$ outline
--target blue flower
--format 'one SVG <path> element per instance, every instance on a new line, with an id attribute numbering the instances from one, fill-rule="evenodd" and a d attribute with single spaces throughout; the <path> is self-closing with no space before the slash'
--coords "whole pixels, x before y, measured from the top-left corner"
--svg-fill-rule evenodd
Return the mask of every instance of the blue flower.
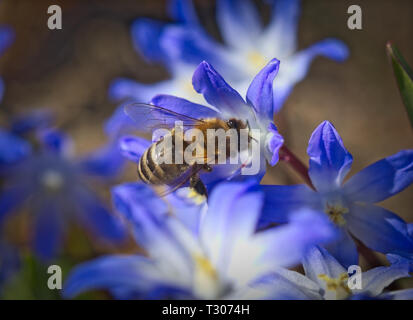
<path id="1" fill-rule="evenodd" d="M 258 73 L 249 86 L 245 101 L 238 92 L 228 85 L 209 63 L 203 61 L 194 72 L 192 83 L 196 91 L 202 95 L 210 106 L 199 105 L 178 97 L 167 95 L 157 95 L 152 99 L 151 104 L 182 114 L 200 119 L 204 118 L 238 119 L 248 122 L 249 127 L 259 133 L 255 138 L 259 143 L 260 153 L 252 156 L 251 161 L 259 164 L 259 171 L 255 176 L 259 181 L 265 172 L 265 159 L 273 166 L 279 161 L 278 152 L 283 143 L 283 139 L 273 122 L 274 113 L 272 84 L 279 68 L 279 63 L 278 59 L 273 59 Z M 133 161 L 139 162 L 139 159 L 149 144 L 146 140 L 129 136 L 120 140 L 121 148 L 126 156 Z M 206 178 L 212 183 L 224 178 L 233 177 L 240 174 L 240 165 L 218 165 L 214 167 L 213 174 L 206 174 Z M 108 121 L 107 130 L 119 133 L 132 125 L 130 119 L 119 111 Z M 146 118 L 142 117 L 140 122 L 136 118 L 133 125 L 138 129 L 147 127 Z M 174 122 L 170 122 L 170 127 L 174 127 Z"/>
<path id="2" fill-rule="evenodd" d="M 260 224 L 264 225 L 270 222 L 281 222 L 286 219 L 289 213 L 303 207 L 308 207 L 325 212 L 330 218 L 341 230 L 341 239 L 327 248 L 341 264 L 345 266 L 357 264 L 358 258 L 357 249 L 352 237 L 359 239 L 368 247 L 381 253 L 406 254 L 413 252 L 413 240 L 408 234 L 406 223 L 399 217 L 388 210 L 374 204 L 384 200 L 400 192 L 411 184 L 413 180 L 413 150 L 405 150 L 376 162 L 359 172 L 343 183 L 345 177 L 349 171 L 353 160 L 351 155 L 344 146 L 341 138 L 331 123 L 325 121 L 316 128 L 310 139 L 307 151 L 310 158 L 309 167 L 309 175 L 316 190 L 314 191 L 305 185 L 282 186 L 263 186 L 264 190 L 269 193 L 267 207 L 262 216 Z"/>
<path id="3" fill-rule="evenodd" d="M 72 219 L 76 219 L 90 229 L 108 240 L 122 240 L 125 234 L 124 228 L 100 201 L 95 193 L 89 189 L 88 184 L 92 177 L 98 175 L 107 177 L 109 172 L 113 172 L 110 165 L 104 165 L 105 161 L 113 162 L 110 152 L 97 151 L 86 157 L 76 159 L 71 157 L 71 143 L 67 136 L 54 129 L 44 129 L 37 132 L 38 140 L 42 148 L 8 169 L 5 186 L 0 195 L 0 226 L 7 217 L 25 205 L 32 213 L 31 217 L 34 228 L 34 234 L 33 247 L 38 256 L 45 260 L 53 258 L 57 251 L 65 232 L 65 228 L 69 226 L 68 222 Z"/>
<path id="4" fill-rule="evenodd" d="M 291 270 L 280 268 L 272 274 L 262 278 L 255 286 L 255 292 L 247 292 L 253 296 L 244 296 L 241 298 L 251 298 L 263 291 L 269 293 L 268 298 L 274 299 L 309 300 L 332 300 L 355 299 L 391 299 L 400 300 L 413 298 L 413 289 L 385 292 L 382 291 L 397 279 L 409 277 L 408 267 L 402 264 L 395 264 L 388 267 L 377 267 L 361 273 L 358 279 L 361 280 L 361 289 L 356 288 L 352 289 L 348 286 L 349 279 L 353 285 L 351 277 L 357 278 L 354 273 L 350 274 L 340 263 L 323 248 L 313 247 L 305 256 L 303 260 L 303 264 L 305 275 Z"/>
<path id="5" fill-rule="evenodd" d="M 248 289 L 248 285 L 258 278 L 281 266 L 286 267 L 296 264 L 311 245 L 331 240 L 335 235 L 329 221 L 321 214 L 311 211 L 302 211 L 293 216 L 289 224 L 272 229 L 256 233 L 255 230 L 263 202 L 263 194 L 250 184 L 232 183 L 225 183 L 220 185 L 212 192 L 207 211 L 192 211 L 198 218 L 199 228 L 188 227 L 186 219 L 180 220 L 175 215 L 175 210 L 169 208 L 148 186 L 141 184 L 125 184 L 114 188 L 113 197 L 115 206 L 133 226 L 138 244 L 143 247 L 147 255 L 128 255 L 106 256 L 79 266 L 71 273 L 65 283 L 64 297 L 72 297 L 86 290 L 99 289 L 108 289 L 117 298 L 192 298 L 205 299 L 230 298 L 238 293 Z"/>
<path id="6" fill-rule="evenodd" d="M 171 74 L 171 79 L 154 84 L 143 84 L 127 79 L 118 79 L 114 81 L 109 91 L 111 97 L 116 99 L 133 98 L 146 102 L 158 93 L 175 95 L 201 104 L 205 102 L 196 95 L 188 79 L 196 65 L 205 60 L 212 64 L 242 95 L 246 94 L 251 79 L 274 57 L 282 62 L 278 81 L 274 83 L 275 92 L 274 99 L 274 111 L 278 112 L 295 84 L 304 79 L 311 63 L 314 58 L 321 55 L 337 61 L 344 61 L 348 55 L 348 49 L 342 42 L 335 39 L 325 39 L 301 51 L 297 51 L 297 31 L 300 6 L 298 0 L 286 0 L 270 1 L 272 8 L 272 18 L 267 26 L 263 27 L 256 9 L 249 0 L 217 0 L 217 20 L 225 44 L 221 44 L 208 35 L 201 25 L 190 0 L 170 1 L 171 14 L 179 23 L 165 25 L 157 21 L 146 19 L 139 19 L 132 26 L 132 38 L 136 49 L 150 61 L 161 62 Z"/>

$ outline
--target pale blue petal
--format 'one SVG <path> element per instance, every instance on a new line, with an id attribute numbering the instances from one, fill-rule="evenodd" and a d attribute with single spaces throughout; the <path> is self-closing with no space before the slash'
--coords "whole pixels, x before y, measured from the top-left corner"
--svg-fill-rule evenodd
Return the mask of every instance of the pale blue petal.
<path id="1" fill-rule="evenodd" d="M 312 247 L 306 254 L 302 262 L 305 271 L 305 275 L 310 279 L 319 284 L 321 288 L 325 286 L 325 282 L 319 278 L 319 275 L 326 275 L 331 278 L 338 278 L 342 274 L 348 272 L 328 251 L 323 248 L 319 247 Z"/>
<path id="2" fill-rule="evenodd" d="M 300 0 L 274 0 L 275 4 L 273 5 L 271 22 L 266 29 L 264 38 L 266 43 L 276 43 L 279 48 L 274 54 L 276 54 L 281 57 L 287 56 L 293 53 L 296 49 L 297 42 L 298 22 L 300 11 Z"/>
<path id="3" fill-rule="evenodd" d="M 262 32 L 262 28 L 260 18 L 256 9 L 250 0 L 222 0 L 217 2 L 217 19 L 220 30 L 225 42 L 234 48 L 241 50 L 245 50 L 246 47 L 254 47 L 254 46 Z"/>
<path id="4" fill-rule="evenodd" d="M 396 280 L 405 277 L 409 277 L 408 266 L 401 264 L 395 264 L 389 267 L 378 267 L 371 269 L 367 271 L 362 273 L 362 289 L 360 290 L 354 289 L 353 291 L 356 293 L 364 293 L 372 296 L 376 296 L 382 293 L 384 289 Z"/>
<path id="5" fill-rule="evenodd" d="M 213 264 L 222 266 L 229 257 L 229 253 L 236 242 L 242 242 L 251 237 L 255 230 L 262 204 L 263 199 L 261 193 L 254 190 L 250 190 L 250 184 L 234 183 L 224 183 L 217 186 L 213 191 L 209 199 L 208 208 L 208 212 L 203 219 L 200 230 L 200 235 L 203 244 L 205 244 L 207 252 Z"/>

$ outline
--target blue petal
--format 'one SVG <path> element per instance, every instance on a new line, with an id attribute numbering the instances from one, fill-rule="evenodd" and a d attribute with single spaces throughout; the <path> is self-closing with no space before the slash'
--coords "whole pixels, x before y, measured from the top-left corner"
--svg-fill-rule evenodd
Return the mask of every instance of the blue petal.
<path id="1" fill-rule="evenodd" d="M 265 194 L 265 199 L 264 204 L 260 218 L 259 224 L 260 228 L 272 223 L 284 223 L 288 222 L 290 215 L 302 208 L 322 209 L 321 202 L 317 194 L 305 185 L 282 186 L 272 185 L 261 185 L 260 188 Z"/>
<path id="2" fill-rule="evenodd" d="M 148 149 L 151 144 L 151 142 L 145 139 L 140 137 L 130 136 L 124 136 L 126 137 L 122 137 L 119 141 L 119 147 L 123 156 L 132 161 L 139 163 L 139 161 L 144 152 Z"/>
<path id="3" fill-rule="evenodd" d="M 265 31 L 265 39 L 267 43 L 277 43 L 280 49 L 276 52 L 279 57 L 284 57 L 290 55 L 295 51 L 297 43 L 298 22 L 300 11 L 300 0 L 271 0 L 276 3 L 273 6 L 271 21 Z"/>
<path id="4" fill-rule="evenodd" d="M 149 290 L 155 285 L 148 276 L 154 272 L 150 272 L 154 267 L 152 263 L 145 257 L 131 255 L 129 256 L 122 256 L 107 256 L 79 265 L 71 272 L 64 285 L 63 294 L 63 298 L 71 298 L 85 291 L 97 289 L 105 289 L 114 290 L 120 288 L 124 290 L 137 291 L 142 294 Z"/>
<path id="5" fill-rule="evenodd" d="M 121 241 L 125 239 L 126 233 L 126 229 L 121 220 L 110 212 L 103 204 L 98 197 L 88 190 L 79 188 L 76 191 L 75 198 L 80 211 L 81 211 L 77 218 L 86 225 L 86 227 L 99 236 L 111 241 Z"/>
<path id="6" fill-rule="evenodd" d="M 284 143 L 284 138 L 279 134 L 277 129 L 273 123 L 270 123 L 268 127 L 269 135 L 267 136 L 266 143 L 266 151 L 268 151 L 265 155 L 267 159 L 271 166 L 273 166 L 278 163 L 279 159 L 279 151 L 282 146 Z"/>
<path id="7" fill-rule="evenodd" d="M 274 116 L 273 99 L 273 82 L 278 72 L 280 63 L 278 59 L 273 59 L 257 74 L 248 89 L 247 94 L 247 102 L 252 105 L 256 112 L 260 118 L 272 121 Z"/>
<path id="8" fill-rule="evenodd" d="M 316 43 L 308 48 L 299 52 L 293 57 L 294 63 L 298 67 L 306 72 L 312 60 L 318 56 L 323 56 L 338 62 L 344 61 L 348 58 L 349 54 L 349 50 L 347 46 L 341 41 L 333 38 L 328 38 Z"/>
<path id="9" fill-rule="evenodd" d="M 186 27 L 195 28 L 201 28 L 195 9 L 191 0 L 169 0 L 169 12 L 172 17 L 179 22 L 183 23 L 187 25 Z"/>
<path id="10" fill-rule="evenodd" d="M 358 253 L 357 248 L 355 243 L 348 232 L 341 228 L 339 230 L 340 234 L 337 241 L 331 243 L 325 247 L 338 262 L 343 266 L 347 268 L 351 265 L 358 265 Z"/>
<path id="11" fill-rule="evenodd" d="M 87 174 L 103 178 L 113 178 L 119 175 L 121 171 L 124 167 L 125 161 L 118 144 L 116 141 L 113 141 L 95 151 L 92 152 L 84 157 L 78 161 L 78 164 L 83 171 Z"/>
<path id="12" fill-rule="evenodd" d="M 204 60 L 205 60 L 214 65 L 220 72 L 224 72 L 227 76 L 232 75 L 235 77 L 231 80 L 239 79 L 237 77 L 238 71 L 234 71 L 234 65 L 231 59 L 231 57 L 223 46 L 214 40 L 196 30 L 181 26 L 171 26 L 166 28 L 161 40 L 161 45 L 164 51 L 167 51 L 172 61 L 178 61 L 194 67 Z M 170 70 L 176 70 L 173 74 L 178 74 L 180 66 L 172 62 L 170 65 Z"/>
<path id="13" fill-rule="evenodd" d="M 310 158 L 309 167 L 309 175 L 314 185 L 318 191 L 331 191 L 340 187 L 344 178 L 350 169 L 352 162 L 352 156 L 345 148 L 341 138 L 336 130 L 330 122 L 324 121 L 314 131 L 310 139 L 307 151 Z"/>
<path id="14" fill-rule="evenodd" d="M 359 293 L 358 292 L 374 296 L 381 294 L 384 289 L 398 279 L 410 276 L 406 265 L 396 264 L 389 267 L 378 267 L 371 269 L 367 271 L 362 274 L 362 290 L 354 290 L 355 293 Z"/>
<path id="15" fill-rule="evenodd" d="M 8 165 L 13 164 L 25 158 L 30 155 L 32 149 L 30 144 L 24 140 L 15 135 L 8 132 L 0 129 L 0 166 Z"/>
<path id="16" fill-rule="evenodd" d="M 245 50 L 245 47 L 253 47 L 261 33 L 262 29 L 260 18 L 256 9 L 253 5 L 250 0 L 222 0 L 217 2 L 217 18 L 221 33 L 226 43 L 235 48 Z"/>
<path id="17" fill-rule="evenodd" d="M 365 245 L 374 250 L 384 253 L 397 253 L 401 254 L 406 253 L 413 252 L 413 241 L 407 232 L 407 225 L 402 219 L 393 213 L 383 208 L 374 205 L 368 204 L 363 205 L 355 204 L 351 209 L 346 219 L 348 224 L 349 231 L 357 238 L 361 240 Z"/>
<path id="18" fill-rule="evenodd" d="M 142 19 L 135 20 L 131 27 L 131 33 L 133 42 L 135 49 L 143 55 L 148 61 L 165 62 L 168 60 L 168 53 L 163 51 L 162 47 L 160 45 L 160 37 L 161 37 L 165 27 L 164 23 L 150 19 L 144 18 L 140 18 Z"/>
<path id="19" fill-rule="evenodd" d="M 46 262 L 54 258 L 60 248 L 63 236 L 64 226 L 64 216 L 62 216 L 62 212 L 58 211 L 55 205 L 47 202 L 44 207 L 37 211 L 35 226 L 34 250 L 40 259 Z"/>
<path id="20" fill-rule="evenodd" d="M 63 156 L 70 155 L 73 149 L 72 141 L 69 136 L 62 132 L 58 130 L 54 129 L 45 129 L 38 133 L 38 137 L 46 151 L 56 153 Z"/>
<path id="21" fill-rule="evenodd" d="M 219 117 L 219 113 L 215 110 L 209 107 L 198 104 L 193 103 L 185 99 L 169 95 L 157 95 L 151 100 L 151 104 L 161 107 L 165 108 L 174 112 L 187 116 L 198 119 L 199 118 L 214 118 Z M 170 121 L 169 125 L 174 125 L 175 120 Z M 169 121 L 169 119 L 165 119 L 165 121 Z"/>
<path id="22" fill-rule="evenodd" d="M 3 25 L 0 28 L 0 56 L 8 49 L 13 42 L 15 38 L 15 34 L 14 30 L 11 27 Z"/>
<path id="23" fill-rule="evenodd" d="M 372 202 L 372 203 L 384 200 L 400 192 L 410 185 L 413 181 L 413 150 L 404 150 L 374 163 L 361 171 L 349 179 L 349 181 L 345 183 L 344 188 L 347 195 L 354 201 Z"/>
<path id="24" fill-rule="evenodd" d="M 12 119 L 11 128 L 11 132 L 12 132 L 18 135 L 22 135 L 30 133 L 36 131 L 48 128 L 52 126 L 54 119 L 54 117 L 51 111 L 46 109 L 37 109 L 30 111 L 26 112 L 23 114 L 19 115 Z"/>
<path id="25" fill-rule="evenodd" d="M 202 94 L 207 102 L 218 109 L 225 115 L 238 117 L 242 119 L 246 117 L 251 111 L 242 98 L 233 88 L 228 85 L 225 81 L 215 70 L 211 65 L 204 61 L 196 69 L 193 76 L 193 87 L 197 92 Z"/>

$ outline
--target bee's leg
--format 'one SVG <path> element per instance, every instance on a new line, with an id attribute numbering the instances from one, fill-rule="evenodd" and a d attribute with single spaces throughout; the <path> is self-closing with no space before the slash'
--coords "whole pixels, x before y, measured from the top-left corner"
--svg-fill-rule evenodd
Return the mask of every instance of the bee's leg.
<path id="1" fill-rule="evenodd" d="M 206 164 L 203 165 L 203 170 L 205 170 L 207 172 L 211 172 L 212 171 L 212 167 L 210 165 Z"/>
<path id="2" fill-rule="evenodd" d="M 206 187 L 198 175 L 197 174 L 190 177 L 190 188 L 194 189 L 198 194 L 203 196 L 208 197 L 207 189 Z"/>

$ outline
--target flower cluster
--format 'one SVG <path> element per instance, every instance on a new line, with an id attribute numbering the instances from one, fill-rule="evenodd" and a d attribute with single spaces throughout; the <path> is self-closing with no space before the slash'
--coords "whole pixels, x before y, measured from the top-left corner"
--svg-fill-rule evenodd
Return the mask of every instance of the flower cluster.
<path id="1" fill-rule="evenodd" d="M 115 79 L 108 92 L 115 99 L 128 99 L 167 111 L 151 115 L 171 129 L 174 121 L 165 115 L 180 115 L 189 119 L 219 119 L 226 123 L 235 119 L 244 121 L 250 130 L 257 130 L 260 134 L 253 140 L 261 146 L 253 156 L 260 158 L 258 174 L 251 176 L 242 176 L 239 165 L 213 165 L 200 175 L 207 187 L 207 196 L 199 195 L 187 176 L 182 184 L 162 197 L 149 181 L 125 182 L 110 186 L 112 211 L 94 189 L 96 181 L 110 183 L 122 170 L 125 159 L 153 171 L 158 169 L 147 156 L 152 144 L 164 139 L 157 136 L 153 142 L 132 133 L 148 127 L 148 117 L 131 116 L 130 108 L 120 105 L 104 126 L 110 140 L 106 145 L 83 156 L 74 157 L 69 137 L 55 127 L 51 114 L 43 110 L 37 110 L 11 119 L 8 126 L 0 127 L 0 176 L 2 180 L 0 199 L 0 286 L 19 265 L 17 248 L 10 239 L 8 223 L 20 213 L 29 222 L 28 243 L 38 258 L 45 262 L 55 259 L 73 220 L 108 243 L 120 244 L 129 234 L 136 252 L 110 254 L 76 265 L 65 280 L 62 298 L 73 298 L 86 291 L 104 289 L 117 299 L 413 299 L 413 289 L 388 291 L 384 290 L 396 280 L 409 277 L 413 264 L 413 227 L 396 214 L 376 204 L 408 188 L 413 183 L 413 150 L 404 150 L 376 162 L 345 180 L 354 159 L 331 122 L 324 121 L 312 133 L 308 145 L 309 166 L 305 165 L 288 150 L 273 120 L 295 84 L 304 79 L 312 60 L 319 55 L 338 61 L 344 61 L 348 55 L 347 47 L 340 40 L 328 39 L 296 52 L 299 1 L 271 0 L 271 22 L 264 28 L 251 1 L 218 0 L 216 14 L 224 45 L 213 39 L 203 28 L 190 0 L 168 1 L 175 23 L 167 24 L 148 19 L 139 19 L 132 24 L 132 37 L 135 46 L 148 60 L 166 65 L 172 78 L 156 84 L 141 84 L 125 79 Z M 275 166 L 280 160 L 284 160 L 304 176 L 308 185 L 260 185 L 267 164 Z M 358 258 L 367 251 L 374 258 L 377 251 L 385 255 L 387 262 L 361 272 Z M 7 42 L 0 29 L 0 53 Z M 302 265 L 304 273 L 292 268 Z"/>

